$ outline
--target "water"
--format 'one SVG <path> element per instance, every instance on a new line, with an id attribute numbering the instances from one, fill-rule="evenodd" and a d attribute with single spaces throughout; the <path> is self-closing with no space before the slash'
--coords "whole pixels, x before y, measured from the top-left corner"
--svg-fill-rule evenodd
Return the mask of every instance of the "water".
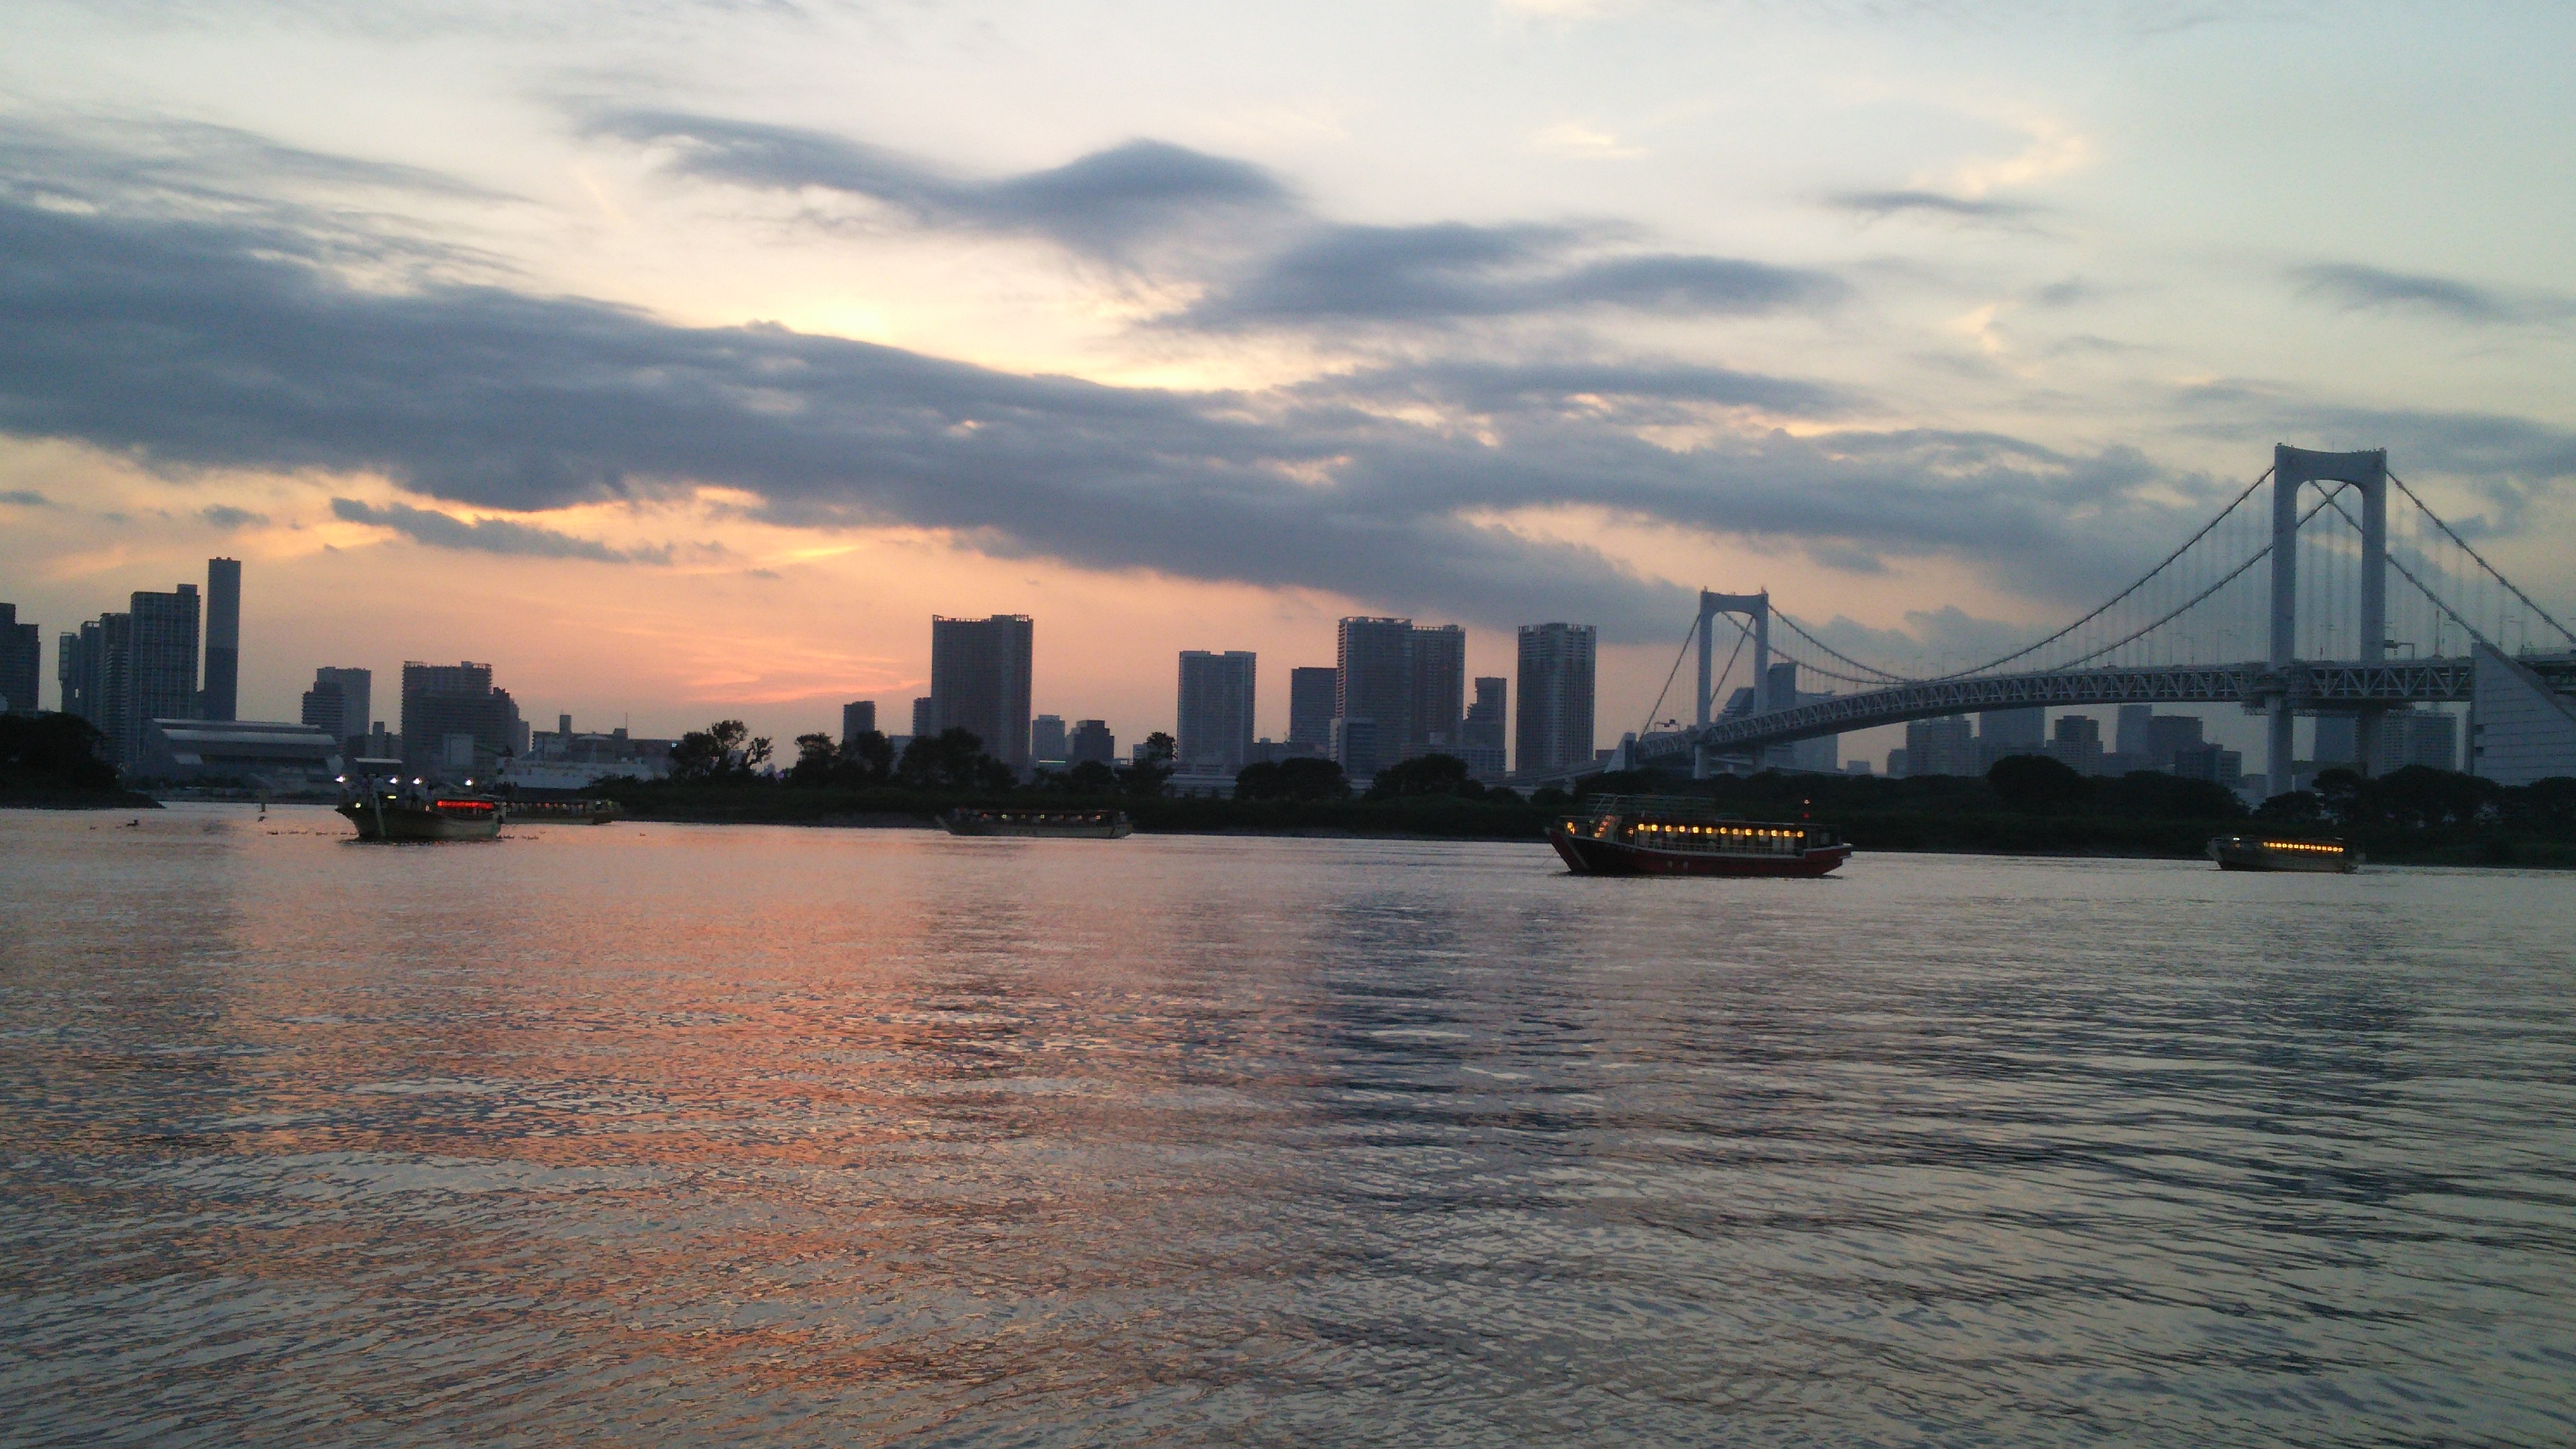
<path id="1" fill-rule="evenodd" d="M 924 832 L 550 825 L 477 846 L 359 847 L 327 813 L 196 807 L 129 819 L 0 811 L 0 1436 L 9 1443 L 1028 1444 L 2564 1443 L 2576 1438 L 2575 880 L 2499 871 L 2254 878 L 2191 864 L 1864 856 L 1826 883 L 1568 879 L 1539 846 L 1141 837 L 1118 843 L 954 840 Z"/>

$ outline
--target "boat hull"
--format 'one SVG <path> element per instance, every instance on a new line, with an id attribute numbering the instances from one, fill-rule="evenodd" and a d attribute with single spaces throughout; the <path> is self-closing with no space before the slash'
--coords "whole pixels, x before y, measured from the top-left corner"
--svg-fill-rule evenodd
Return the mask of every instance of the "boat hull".
<path id="1" fill-rule="evenodd" d="M 2287 845 L 2221 837 L 2210 841 L 2206 853 L 2224 871 L 2284 873 L 2355 873 L 2363 862 L 2359 852 L 2338 845 L 2330 849 L 2321 848 L 2322 843 L 2298 842 Z"/>
<path id="2" fill-rule="evenodd" d="M 1819 846 L 1792 853 L 1673 850 L 1578 835 L 1560 828 L 1549 831 L 1550 841 L 1572 872 L 1583 875 L 1814 878 L 1829 874 L 1847 861 L 1852 849 L 1846 844 Z"/>
<path id="3" fill-rule="evenodd" d="M 458 813 L 444 812 L 431 805 L 386 805 L 380 811 L 366 802 L 351 802 L 340 805 L 337 811 L 353 823 L 360 841 L 422 842 L 494 839 L 503 824 L 503 811 L 498 808 Z"/>
<path id="4" fill-rule="evenodd" d="M 1080 839 L 1122 839 L 1133 833 L 1132 824 L 1122 812 L 995 812 L 953 811 L 941 821 L 951 835 L 999 837 Z"/>

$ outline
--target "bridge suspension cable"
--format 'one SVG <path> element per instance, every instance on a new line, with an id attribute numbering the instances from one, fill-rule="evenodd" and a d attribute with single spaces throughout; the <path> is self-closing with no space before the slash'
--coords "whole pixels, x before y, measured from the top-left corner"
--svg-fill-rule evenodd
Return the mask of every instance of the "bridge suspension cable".
<path id="1" fill-rule="evenodd" d="M 2535 614 L 2572 643 L 2576 643 L 2576 634 L 2550 614 L 2497 570 L 2391 470 L 2388 477 L 2417 509 L 2486 573 Z M 2420 589 L 2425 587 L 2410 574 L 2408 579 Z M 2453 613 L 2453 619 L 2466 629 L 2468 624 Z M 2433 601 L 2440 606 L 2443 602 L 2437 598 Z"/>

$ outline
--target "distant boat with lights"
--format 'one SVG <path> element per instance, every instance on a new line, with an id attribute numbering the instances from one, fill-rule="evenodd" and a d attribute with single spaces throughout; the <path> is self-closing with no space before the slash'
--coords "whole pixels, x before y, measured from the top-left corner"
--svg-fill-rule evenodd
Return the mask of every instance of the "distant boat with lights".
<path id="1" fill-rule="evenodd" d="M 1053 838 L 1116 839 L 1130 835 L 1134 827 L 1122 811 L 1111 809 L 977 809 L 960 807 L 947 813 L 941 821 L 950 834 L 962 836 L 1003 836 Z"/>
<path id="2" fill-rule="evenodd" d="M 2339 839 L 2295 839 L 2240 835 L 2217 837 L 2208 841 L 2207 854 L 2224 871 L 2338 873 L 2356 873 L 2363 861 L 2362 854 Z"/>
<path id="3" fill-rule="evenodd" d="M 1717 813 L 1707 801 L 1685 797 L 1603 796 L 1586 802 L 1584 808 L 1560 817 L 1547 832 L 1551 843 L 1575 875 L 1681 875 L 1735 877 L 1822 877 L 1846 862 L 1852 848 L 1814 824 L 1750 821 Z"/>
<path id="4" fill-rule="evenodd" d="M 399 778 L 400 761 L 354 761 L 357 777 L 353 786 L 348 776 L 341 777 L 345 796 L 336 811 L 352 822 L 361 841 L 421 842 L 494 839 L 507 819 L 505 802 L 469 791 L 448 791 L 416 779 L 408 783 Z M 382 777 L 366 766 L 392 765 Z"/>

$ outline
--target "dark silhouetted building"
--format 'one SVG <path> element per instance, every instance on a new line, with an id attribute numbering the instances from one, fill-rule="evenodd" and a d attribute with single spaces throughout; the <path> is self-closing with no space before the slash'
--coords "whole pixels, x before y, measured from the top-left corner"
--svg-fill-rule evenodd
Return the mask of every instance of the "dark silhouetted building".
<path id="1" fill-rule="evenodd" d="M 194 717 L 199 706 L 198 671 L 200 600 L 195 585 L 183 584 L 168 593 L 138 591 L 130 596 L 130 631 L 118 725 L 119 763 L 128 765 L 141 759 L 143 729 L 148 721 L 159 719 L 184 720 Z"/>
<path id="2" fill-rule="evenodd" d="M 913 737 L 930 737 L 938 733 L 935 723 L 935 713 L 933 701 L 930 697 L 924 696 L 913 699 L 911 714 L 911 729 Z"/>
<path id="3" fill-rule="evenodd" d="M 1253 738 L 1256 685 L 1256 654 L 1248 651 L 1182 651 L 1179 656 L 1177 727 L 1178 768 L 1193 772 L 1237 773 L 1249 762 Z"/>
<path id="4" fill-rule="evenodd" d="M 1027 615 L 996 615 L 982 620 L 933 617 L 932 638 L 930 734 L 961 727 L 977 735 L 986 752 L 1024 776 L 1028 773 L 1033 643 L 1033 622 Z"/>
<path id="5" fill-rule="evenodd" d="M 1289 674 L 1289 743 L 1312 747 L 1320 753 L 1329 745 L 1331 721 L 1335 715 L 1339 675 L 1335 667 L 1293 667 Z"/>
<path id="6" fill-rule="evenodd" d="M 1475 698 L 1467 709 L 1461 732 L 1462 742 L 1471 746 L 1502 750 L 1507 749 L 1508 715 L 1508 680 L 1503 677 L 1478 677 L 1473 680 Z"/>
<path id="7" fill-rule="evenodd" d="M 2042 707 L 1985 711 L 1978 716 L 1977 727 L 1978 774 L 1982 774 L 2000 760 L 2009 756 L 2045 754 L 2046 728 L 2045 711 Z"/>
<path id="8" fill-rule="evenodd" d="M 2105 753 L 2098 721 L 2087 715 L 2070 713 L 2061 715 L 2054 723 L 2052 737 L 2047 747 L 2047 755 L 2081 774 L 2090 776 L 2102 773 Z"/>
<path id="9" fill-rule="evenodd" d="M 41 635 L 37 624 L 17 622 L 15 604 L 0 603 L 0 710 L 18 714 L 38 713 L 41 678 Z"/>
<path id="10" fill-rule="evenodd" d="M 1034 717 L 1031 727 L 1031 758 L 1035 765 L 1062 765 L 1068 763 L 1066 722 L 1060 715 L 1040 714 Z"/>
<path id="11" fill-rule="evenodd" d="M 1414 627 L 1410 640 L 1413 685 L 1406 745 L 1407 755 L 1431 751 L 1454 753 L 1460 742 L 1465 706 L 1465 632 L 1459 625 Z"/>
<path id="12" fill-rule="evenodd" d="M 877 730 L 875 701 L 846 702 L 841 711 L 841 738 L 844 742 Z"/>
<path id="13" fill-rule="evenodd" d="M 371 670 L 357 667 L 320 667 L 315 670 L 315 684 L 302 696 L 301 723 L 325 730 L 351 749 L 369 733 L 372 699 Z"/>
<path id="14" fill-rule="evenodd" d="M 1116 757 L 1114 736 L 1104 720 L 1090 719 L 1075 722 L 1067 737 L 1068 763 L 1077 764 L 1088 761 L 1114 765 Z"/>
<path id="15" fill-rule="evenodd" d="M 197 716 L 206 721 L 230 721 L 238 718 L 241 564 L 236 559 L 220 558 L 209 559 L 205 612 L 203 688 Z"/>
<path id="16" fill-rule="evenodd" d="M 1334 757 L 1352 777 L 1368 776 L 1399 759 L 1401 747 L 1410 737 L 1415 684 L 1413 666 L 1413 625 L 1409 619 L 1348 617 L 1338 621 L 1336 719 L 1367 722 L 1372 728 L 1366 737 L 1369 753 L 1355 755 L 1348 731 L 1335 742 Z"/>
<path id="17" fill-rule="evenodd" d="M 477 773 L 494 774 L 500 756 L 527 754 L 528 731 L 509 692 L 492 684 L 491 665 L 466 662 L 443 667 L 410 660 L 403 667 L 401 693 L 403 757 L 406 767 L 423 777 L 470 778 Z"/>
<path id="18" fill-rule="evenodd" d="M 1969 719 L 1963 714 L 1907 722 L 1902 769 L 1891 755 L 1889 774 L 1910 777 L 1943 776 L 1975 776 L 1983 773 L 1980 750 Z"/>
<path id="19" fill-rule="evenodd" d="M 283 792 L 316 792 L 330 789 L 343 764 L 343 743 L 322 728 L 279 722 L 204 721 L 187 719 L 157 719 L 145 722 L 134 772 L 144 777 L 179 782 L 221 782 Z"/>
<path id="20" fill-rule="evenodd" d="M 1522 774 L 1545 774 L 1582 765 L 1594 760 L 1597 630 L 1593 627 L 1553 622 L 1518 629 L 1518 699 L 1514 749 L 1515 769 Z"/>

